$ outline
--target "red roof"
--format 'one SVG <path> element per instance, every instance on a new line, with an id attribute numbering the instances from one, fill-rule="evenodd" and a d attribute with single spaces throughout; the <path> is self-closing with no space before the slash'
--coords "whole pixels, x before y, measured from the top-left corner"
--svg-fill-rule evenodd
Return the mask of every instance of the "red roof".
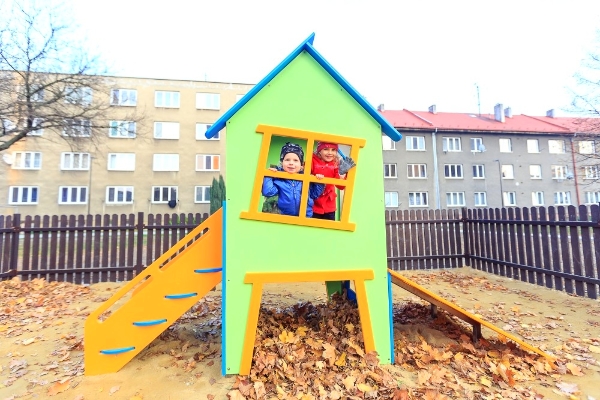
<path id="1" fill-rule="evenodd" d="M 556 134 L 571 134 L 581 132 L 593 132 L 600 133 L 600 124 L 597 118 L 592 125 L 589 118 L 572 118 L 540 116 L 514 115 L 510 117 L 505 117 L 503 122 L 495 120 L 494 115 L 486 114 L 481 115 L 469 113 L 445 113 L 441 112 L 433 113 L 426 111 L 412 111 L 404 109 L 402 110 L 383 110 L 382 114 L 393 126 L 401 131 L 409 129 L 425 129 L 478 131 L 505 132 L 547 133 Z"/>

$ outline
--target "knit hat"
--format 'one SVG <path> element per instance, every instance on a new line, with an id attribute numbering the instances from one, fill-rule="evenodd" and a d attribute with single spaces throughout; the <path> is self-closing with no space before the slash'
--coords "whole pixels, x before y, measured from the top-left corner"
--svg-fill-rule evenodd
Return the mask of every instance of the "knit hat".
<path id="1" fill-rule="evenodd" d="M 282 147 L 280 155 L 280 161 L 283 161 L 284 157 L 289 153 L 293 153 L 297 155 L 302 165 L 304 162 L 304 153 L 302 147 L 297 144 L 288 142 Z"/>
<path id="2" fill-rule="evenodd" d="M 326 148 L 332 148 L 336 150 L 337 152 L 338 148 L 338 144 L 325 142 L 319 142 L 317 146 L 317 153 Z"/>

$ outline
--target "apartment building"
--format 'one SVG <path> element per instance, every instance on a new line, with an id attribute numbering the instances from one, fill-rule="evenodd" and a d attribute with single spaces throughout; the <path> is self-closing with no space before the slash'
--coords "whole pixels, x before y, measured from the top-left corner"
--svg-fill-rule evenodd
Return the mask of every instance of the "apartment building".
<path id="1" fill-rule="evenodd" d="M 434 105 L 426 112 L 403 110 L 386 110 L 380 105 L 379 110 L 403 136 L 403 140 L 395 144 L 383 136 L 385 205 L 390 209 L 445 209 L 455 207 L 521 207 L 592 204 L 600 202 L 600 179 L 598 144 L 598 128 L 573 118 L 556 118 L 553 109 L 544 116 L 513 115 L 510 109 L 497 104 L 494 115 L 485 115 L 437 112 Z"/>
<path id="2" fill-rule="evenodd" d="M 225 177 L 225 129 L 214 139 L 206 140 L 203 132 L 253 86 L 248 84 L 118 77 L 102 77 L 106 90 L 102 94 L 89 91 L 85 94 L 89 101 L 104 102 L 108 105 L 106 128 L 92 134 L 95 120 L 76 120 L 68 132 L 58 132 L 63 135 L 75 133 L 80 139 L 76 149 L 41 129 L 4 151 L 0 163 L 0 215 L 18 213 L 29 215 L 94 214 L 114 214 L 141 212 L 156 213 L 174 212 L 181 213 L 209 212 L 210 188 L 213 178 Z"/>

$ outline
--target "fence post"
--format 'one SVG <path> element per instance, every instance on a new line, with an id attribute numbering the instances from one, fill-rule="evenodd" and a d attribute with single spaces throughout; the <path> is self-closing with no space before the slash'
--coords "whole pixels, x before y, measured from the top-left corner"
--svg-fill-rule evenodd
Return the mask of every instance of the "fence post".
<path id="1" fill-rule="evenodd" d="M 19 238 L 21 229 L 20 226 L 20 214 L 13 214 L 13 230 L 12 234 L 10 259 L 9 264 L 9 273 L 13 276 L 17 276 L 18 267 L 19 251 Z"/>
<path id="2" fill-rule="evenodd" d="M 461 211 L 462 214 L 461 219 L 462 228 L 463 236 L 463 254 L 464 258 L 465 266 L 470 266 L 471 257 L 471 248 L 469 240 L 470 236 L 469 232 L 470 226 L 468 219 L 468 211 L 466 207 L 463 207 Z"/>
<path id="3" fill-rule="evenodd" d="M 136 276 L 142 272 L 143 267 L 142 263 L 144 244 L 144 225 L 145 227 L 144 220 L 144 212 L 138 212 L 138 220 L 136 225 L 137 233 L 136 257 L 135 274 Z"/>

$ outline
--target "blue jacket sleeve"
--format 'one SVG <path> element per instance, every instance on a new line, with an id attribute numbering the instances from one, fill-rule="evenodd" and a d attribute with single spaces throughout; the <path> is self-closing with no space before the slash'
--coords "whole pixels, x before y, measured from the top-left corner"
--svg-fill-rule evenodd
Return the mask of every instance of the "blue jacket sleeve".
<path id="1" fill-rule="evenodd" d="M 310 198 L 315 199 L 319 197 L 323 193 L 325 188 L 325 184 L 315 183 L 310 183 L 309 188 L 309 196 Z"/>
<path id="2" fill-rule="evenodd" d="M 267 197 L 271 197 L 276 195 L 278 194 L 278 190 L 277 186 L 274 185 L 272 177 L 266 177 L 263 179 L 262 190 L 262 195 Z"/>

